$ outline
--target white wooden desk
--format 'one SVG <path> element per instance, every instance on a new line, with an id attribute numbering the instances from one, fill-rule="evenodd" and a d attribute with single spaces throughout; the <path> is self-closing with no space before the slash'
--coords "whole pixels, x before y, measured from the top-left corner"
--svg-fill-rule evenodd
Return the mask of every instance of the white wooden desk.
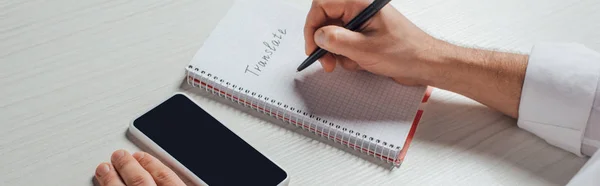
<path id="1" fill-rule="evenodd" d="M 110 152 L 120 148 L 136 151 L 137 147 L 125 137 L 126 129 L 132 118 L 177 91 L 183 76 L 185 66 L 231 4 L 233 0 L 185 0 L 175 1 L 153 0 L 134 1 L 120 0 L 51 1 L 33 0 L 1 0 L 0 5 L 0 185 L 91 185 L 95 167 L 98 163 L 109 160 Z M 517 128 L 515 121 L 459 95 L 436 90 L 402 167 L 391 172 L 348 153 L 203 97 L 195 96 L 202 106 L 224 121 L 227 126 L 287 169 L 292 178 L 291 185 L 562 185 L 571 178 L 586 160 L 551 146 L 534 136 Z M 578 42 L 600 51 L 600 3 L 596 0 L 483 0 L 397 0 L 392 3 L 410 19 L 432 35 L 460 44 L 497 49 L 527 52 L 534 43 L 547 41 Z M 300 5 L 310 5 L 309 0 L 293 0 Z"/>

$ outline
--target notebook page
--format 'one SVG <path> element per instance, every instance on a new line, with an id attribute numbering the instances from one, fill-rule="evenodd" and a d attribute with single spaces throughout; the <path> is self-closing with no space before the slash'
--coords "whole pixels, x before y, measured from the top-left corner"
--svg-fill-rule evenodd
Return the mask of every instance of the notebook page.
<path id="1" fill-rule="evenodd" d="M 296 72 L 297 66 L 307 57 L 304 52 L 303 28 L 308 7 L 300 9 L 278 1 L 266 1 L 238 0 L 221 21 L 194 57 L 190 65 L 239 86 L 314 115 L 346 128 L 396 146 L 402 146 L 408 134 L 426 87 L 408 87 L 399 85 L 388 78 L 378 76 L 365 72 L 349 72 L 339 67 L 332 73 L 325 73 L 318 62 L 300 73 Z"/>

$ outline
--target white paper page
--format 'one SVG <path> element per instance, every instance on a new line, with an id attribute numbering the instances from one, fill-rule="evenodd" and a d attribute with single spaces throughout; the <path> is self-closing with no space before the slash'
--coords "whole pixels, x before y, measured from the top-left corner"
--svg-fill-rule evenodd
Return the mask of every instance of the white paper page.
<path id="1" fill-rule="evenodd" d="M 205 42 L 190 64 L 195 67 L 229 82 L 310 113 L 346 128 L 396 146 L 402 146 L 408 134 L 425 89 L 424 87 L 407 87 L 399 85 L 388 78 L 378 76 L 365 72 L 349 72 L 339 67 L 332 73 L 325 73 L 318 62 L 298 74 L 295 69 L 306 57 L 304 49 L 303 27 L 308 9 L 299 9 L 279 2 L 269 1 L 254 2 L 245 0 L 236 2 Z"/>

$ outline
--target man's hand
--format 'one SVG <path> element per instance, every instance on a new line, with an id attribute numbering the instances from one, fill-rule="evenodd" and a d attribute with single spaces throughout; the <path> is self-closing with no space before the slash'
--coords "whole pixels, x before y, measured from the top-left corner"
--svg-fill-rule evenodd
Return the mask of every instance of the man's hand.
<path id="1" fill-rule="evenodd" d="M 180 186 L 185 186 L 184 182 L 169 168 L 159 161 L 159 160 L 147 153 L 141 152 L 134 153 L 133 156 L 124 150 L 118 150 L 113 153 L 111 157 L 111 163 L 101 163 L 96 169 L 95 177 L 101 186 Z"/>
<path id="2" fill-rule="evenodd" d="M 349 70 L 358 70 L 363 69 L 373 73 L 389 77 L 403 84 L 425 84 L 423 74 L 425 57 L 429 57 L 429 51 L 436 42 L 440 42 L 424 32 L 407 19 L 389 4 L 367 22 L 359 32 L 353 32 L 342 27 L 346 24 L 370 4 L 372 0 L 314 0 L 311 8 L 307 16 L 304 32 L 306 51 L 307 56 L 313 52 L 317 46 L 331 52 L 319 60 L 326 71 L 331 72 L 335 68 L 336 63 Z"/>
<path id="3" fill-rule="evenodd" d="M 458 46 L 436 39 L 425 33 L 389 4 L 365 24 L 360 32 L 353 32 L 342 27 L 351 20 L 372 2 L 371 0 L 313 0 L 313 4 L 308 14 L 304 30 L 306 50 L 307 55 L 313 52 L 317 46 L 331 52 L 319 60 L 326 72 L 331 72 L 335 68 L 336 63 L 349 70 L 359 70 L 363 69 L 375 74 L 390 77 L 399 83 L 409 85 L 428 85 L 462 94 L 483 104 L 500 111 L 512 117 L 518 117 L 518 109 L 528 56 L 517 54 L 467 48 Z"/>

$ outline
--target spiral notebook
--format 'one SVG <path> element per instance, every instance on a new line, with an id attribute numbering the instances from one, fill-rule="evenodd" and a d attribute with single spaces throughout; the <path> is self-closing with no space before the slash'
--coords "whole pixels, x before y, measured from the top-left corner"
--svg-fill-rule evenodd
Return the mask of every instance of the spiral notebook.
<path id="1" fill-rule="evenodd" d="M 299 127 L 311 132 L 311 136 L 332 140 L 341 144 L 346 148 L 358 151 L 395 166 L 399 166 L 404 157 L 423 111 L 420 107 L 427 99 L 428 95 L 427 87 L 414 87 L 402 86 L 387 78 L 364 72 L 350 72 L 338 67 L 332 74 L 324 72 L 318 62 L 301 72 L 296 72 L 296 67 L 307 57 L 304 52 L 303 27 L 307 10 L 278 1 L 261 1 L 257 3 L 250 0 L 237 0 L 204 43 L 186 69 L 189 84 L 203 89 L 231 101 L 252 108 L 252 112 L 264 114 L 277 118 L 283 123 Z"/>

